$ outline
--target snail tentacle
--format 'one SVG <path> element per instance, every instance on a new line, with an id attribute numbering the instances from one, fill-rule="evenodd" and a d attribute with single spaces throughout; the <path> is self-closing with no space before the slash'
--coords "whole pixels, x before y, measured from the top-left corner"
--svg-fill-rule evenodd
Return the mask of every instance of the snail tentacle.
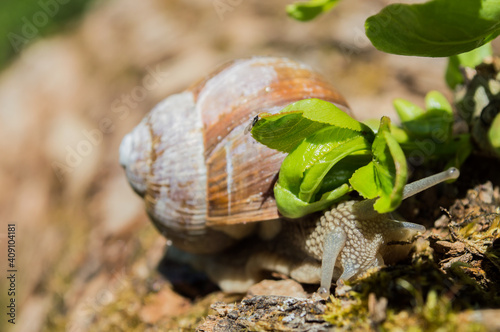
<path id="1" fill-rule="evenodd" d="M 332 281 L 333 273 L 336 261 L 340 253 L 346 242 L 347 237 L 344 231 L 340 228 L 335 228 L 332 232 L 326 235 L 324 245 L 322 262 L 321 271 L 321 278 L 320 287 L 318 291 L 321 297 L 326 299 L 329 295 L 329 291 Z M 340 277 L 344 276 L 344 274 Z"/>

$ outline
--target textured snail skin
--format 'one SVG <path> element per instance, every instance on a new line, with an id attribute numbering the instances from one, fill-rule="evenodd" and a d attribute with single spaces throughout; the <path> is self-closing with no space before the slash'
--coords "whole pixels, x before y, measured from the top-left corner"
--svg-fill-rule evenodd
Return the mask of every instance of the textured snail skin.
<path id="1" fill-rule="evenodd" d="M 344 99 L 331 85 L 307 66 L 285 58 L 256 57 L 234 61 L 220 68 L 185 91 L 167 98 L 157 105 L 132 132 L 125 136 L 120 147 L 120 161 L 134 190 L 144 198 L 147 212 L 158 229 L 178 247 L 192 253 L 213 253 L 223 249 L 257 229 L 256 222 L 280 219 L 272 194 L 272 188 L 280 166 L 285 155 L 257 143 L 245 130 L 256 115 L 262 112 L 275 113 L 294 101 L 315 97 L 332 102 L 345 111 L 350 112 Z"/>

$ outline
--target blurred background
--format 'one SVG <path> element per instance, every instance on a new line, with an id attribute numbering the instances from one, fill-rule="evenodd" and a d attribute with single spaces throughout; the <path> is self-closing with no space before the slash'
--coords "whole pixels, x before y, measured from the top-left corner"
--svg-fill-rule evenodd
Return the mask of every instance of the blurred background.
<path id="1" fill-rule="evenodd" d="M 142 330 L 181 315 L 193 306 L 193 302 L 172 292 L 156 271 L 165 249 L 166 242 L 149 223 L 141 201 L 130 188 L 118 163 L 118 147 L 123 136 L 132 129 L 153 106 L 167 96 L 182 90 L 227 60 L 255 55 L 287 56 L 306 63 L 329 78 L 346 98 L 359 119 L 378 118 L 384 114 L 393 117 L 392 100 L 397 97 L 406 98 L 422 106 L 425 93 L 434 89 L 451 96 L 443 81 L 446 59 L 411 58 L 384 54 L 374 49 L 364 35 L 364 20 L 392 1 L 372 0 L 344 1 L 332 12 L 308 23 L 296 22 L 286 16 L 285 7 L 291 0 L 262 1 L 252 0 L 142 0 L 19 0 L 0 3 L 0 188 L 0 238 L 2 271 L 7 271 L 7 224 L 16 224 L 16 325 L 9 324 L 4 315 L 8 285 L 5 276 L 0 279 L 0 299 L 3 309 L 0 330 L 23 331 L 76 331 L 121 329 L 127 317 L 127 330 Z"/>

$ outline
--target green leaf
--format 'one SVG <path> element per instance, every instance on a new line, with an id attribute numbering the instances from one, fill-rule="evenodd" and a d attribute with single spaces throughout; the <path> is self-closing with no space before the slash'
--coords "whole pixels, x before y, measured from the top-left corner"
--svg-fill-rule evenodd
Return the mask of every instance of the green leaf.
<path id="1" fill-rule="evenodd" d="M 421 4 L 394 4 L 387 6 L 379 13 L 368 18 L 365 23 L 366 34 L 376 48 L 384 52 L 403 55 L 438 57 L 450 56 L 470 51 L 492 40 L 500 34 L 500 0 L 454 0 L 434 0 Z"/>
<path id="2" fill-rule="evenodd" d="M 410 141 L 411 140 L 407 132 L 399 127 L 391 123 L 390 127 L 390 131 L 392 135 L 396 140 L 398 143 L 402 144 Z"/>
<path id="3" fill-rule="evenodd" d="M 307 2 L 298 2 L 293 4 L 287 5 L 286 10 L 289 16 L 297 20 L 302 21 L 308 21 L 313 19 L 319 15 L 328 11 L 335 7 L 340 0 L 311 0 Z"/>
<path id="4" fill-rule="evenodd" d="M 300 185 L 299 198 L 307 202 L 311 202 L 320 188 L 324 178 L 335 165 L 346 156 L 358 151 L 369 150 L 371 146 L 370 142 L 361 136 L 358 136 L 345 141 L 341 142 L 329 152 L 325 154 L 322 158 L 309 167 L 305 172 L 304 177 Z"/>
<path id="5" fill-rule="evenodd" d="M 323 195 L 320 200 L 312 203 L 308 203 L 301 200 L 287 189 L 282 187 L 278 182 L 274 188 L 274 193 L 278 209 L 282 215 L 288 218 L 299 218 L 306 215 L 329 208 L 336 202 L 342 200 L 346 194 L 353 190 L 347 183 Z"/>
<path id="6" fill-rule="evenodd" d="M 433 109 L 445 111 L 451 116 L 453 115 L 452 107 L 444 95 L 437 91 L 433 90 L 433 91 L 428 92 L 425 98 L 426 110 L 433 110 Z"/>
<path id="7" fill-rule="evenodd" d="M 373 161 L 365 166 L 358 169 L 352 176 L 349 180 L 352 187 L 361 195 L 365 198 L 370 199 L 374 198 L 378 196 L 379 189 L 377 185 L 376 176 L 374 165 Z"/>
<path id="8" fill-rule="evenodd" d="M 500 156 L 500 114 L 497 114 L 494 119 L 488 131 L 488 140 L 493 150 L 497 155 L 498 156 Z"/>
<path id="9" fill-rule="evenodd" d="M 379 124 L 380 123 L 379 120 L 375 119 L 371 118 L 373 119 L 368 119 L 363 121 L 363 125 L 364 124 L 367 126 L 376 134 L 378 130 Z"/>
<path id="10" fill-rule="evenodd" d="M 353 189 L 348 185 L 348 180 L 356 170 L 370 161 L 372 145 L 375 136 L 369 127 L 353 119 L 334 104 L 317 99 L 308 99 L 291 104 L 277 114 L 260 114 L 260 119 L 252 126 L 252 134 L 255 139 L 269 147 L 289 153 L 282 163 L 278 180 L 274 188 L 277 207 L 284 216 L 295 218 L 329 207 L 333 202 L 339 199 Z"/>
<path id="11" fill-rule="evenodd" d="M 374 209 L 380 213 L 385 213 L 393 211 L 398 207 L 402 200 L 402 193 L 407 181 L 407 167 L 405 155 L 397 142 L 391 134 L 389 129 L 390 123 L 390 119 L 384 116 L 381 120 L 380 128 L 373 143 L 373 162 L 375 177 L 378 188 L 378 198 L 374 205 Z"/>
<path id="12" fill-rule="evenodd" d="M 449 158 L 449 160 L 445 168 L 446 169 L 452 167 L 460 168 L 460 167 L 465 161 L 471 153 L 473 148 L 471 141 L 470 134 L 463 134 L 458 136 L 448 144 L 445 145 L 446 152 L 453 154 Z M 438 150 L 435 154 L 439 154 Z M 448 182 L 452 182 L 455 180 L 453 180 Z"/>
<path id="13" fill-rule="evenodd" d="M 400 98 L 393 100 L 393 107 L 394 105 L 396 111 L 402 122 L 407 122 L 413 120 L 417 118 L 425 113 L 425 111 L 416 105 L 406 100 Z"/>
<path id="14" fill-rule="evenodd" d="M 357 169 L 366 165 L 370 162 L 372 158 L 371 151 L 365 151 L 363 152 L 350 154 L 341 160 L 333 167 L 330 170 L 323 179 L 319 190 L 316 195 L 316 200 L 320 199 L 322 195 L 346 183 L 349 183 L 349 179 L 350 179 Z"/>
<path id="15" fill-rule="evenodd" d="M 393 102 L 397 112 L 401 119 L 402 125 L 408 135 L 418 138 L 430 138 L 436 141 L 443 142 L 447 140 L 451 137 L 453 118 L 452 107 L 444 96 L 440 93 L 436 91 L 432 91 L 427 94 L 425 99 L 427 110 L 423 110 L 417 106 L 410 102 L 402 99 L 397 99 Z M 401 143 L 407 143 L 401 134 L 394 130 L 397 135 L 396 140 Z"/>
<path id="16" fill-rule="evenodd" d="M 451 89 L 455 89 L 456 86 L 464 83 L 464 78 L 460 69 L 461 67 L 465 67 L 474 68 L 481 63 L 482 63 L 485 58 L 493 54 L 491 43 L 487 43 L 478 48 L 474 49 L 474 50 L 449 57 L 448 63 L 445 75 L 446 82 Z"/>
<path id="17" fill-rule="evenodd" d="M 446 111 L 438 110 L 431 110 L 414 120 L 402 123 L 403 127 L 411 136 L 419 138 L 430 138 L 440 142 L 444 142 L 450 138 L 453 120 L 451 116 Z"/>
<path id="18" fill-rule="evenodd" d="M 390 121 L 388 117 L 383 117 L 380 121 L 380 127 L 373 143 L 373 161 L 367 165 L 358 169 L 349 181 L 352 187 L 364 197 L 370 199 L 379 197 L 376 201 L 374 207 L 379 213 L 386 213 L 395 210 L 399 205 L 403 198 L 403 191 L 407 178 L 407 169 L 405 156 L 401 148 L 390 132 Z"/>
<path id="19" fill-rule="evenodd" d="M 261 143 L 271 148 L 284 152 L 291 152 L 300 142 L 313 133 L 321 129 L 331 125 L 341 128 L 345 128 L 361 132 L 368 137 L 373 137 L 372 131 L 366 126 L 352 118 L 332 103 L 317 99 L 307 99 L 290 104 L 279 113 L 275 114 L 260 114 L 261 118 L 253 125 L 251 132 L 253 137 Z"/>
<path id="20" fill-rule="evenodd" d="M 398 143 L 402 144 L 410 141 L 410 138 L 405 130 L 391 123 L 390 125 L 390 129 L 391 133 Z M 378 132 L 378 128 L 380 124 L 380 121 L 376 119 L 369 119 L 364 121 L 363 122 L 363 123 L 372 129 L 373 132 L 376 133 Z"/>
<path id="21" fill-rule="evenodd" d="M 294 111 L 296 112 L 280 113 L 273 115 L 266 115 L 259 119 L 254 125 L 251 131 L 253 137 L 259 142 L 270 148 L 283 152 L 290 152 L 302 141 L 309 135 L 327 126 L 329 124 L 312 121 L 303 117 L 302 111 Z"/>
<path id="22" fill-rule="evenodd" d="M 331 126 L 322 129 L 309 136 L 298 145 L 296 149 L 285 158 L 281 166 L 278 183 L 283 187 L 289 190 L 303 201 L 310 202 L 320 188 L 321 181 L 335 164 L 348 155 L 357 151 L 368 150 L 371 148 L 371 142 L 358 132 L 348 129 Z"/>
<path id="23" fill-rule="evenodd" d="M 345 128 L 357 131 L 371 133 L 371 130 L 366 126 L 360 122 L 354 119 L 332 103 L 320 99 L 312 98 L 295 102 L 289 105 L 280 112 L 286 113 L 289 112 L 302 112 L 304 118 L 314 121 L 331 125 L 341 128 Z"/>

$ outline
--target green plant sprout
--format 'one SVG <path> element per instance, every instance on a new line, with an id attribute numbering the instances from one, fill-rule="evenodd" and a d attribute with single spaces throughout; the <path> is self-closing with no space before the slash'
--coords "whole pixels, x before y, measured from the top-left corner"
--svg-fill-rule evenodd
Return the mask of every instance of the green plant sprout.
<path id="1" fill-rule="evenodd" d="M 465 134 L 453 135 L 452 130 L 454 121 L 453 116 L 452 107 L 443 95 L 436 91 L 431 91 L 426 95 L 425 102 L 426 107 L 423 109 L 412 103 L 403 99 L 398 99 L 394 100 L 393 104 L 400 119 L 401 126 L 391 125 L 391 133 L 401 146 L 412 166 L 418 166 L 429 160 L 448 160 L 446 168 L 453 167 L 459 168 L 471 153 L 473 148 L 470 138 L 470 134 Z M 376 127 L 376 120 L 369 120 L 364 122 L 373 129 Z"/>
<path id="2" fill-rule="evenodd" d="M 405 155 L 399 144 L 390 131 L 390 120 L 386 117 L 382 118 L 376 134 L 366 125 L 352 118 L 334 105 L 328 102 L 317 99 L 307 99 L 292 104 L 285 108 L 279 114 L 260 114 L 251 131 L 254 138 L 261 143 L 269 147 L 289 154 L 282 163 L 279 178 L 274 188 L 275 197 L 279 211 L 286 217 L 297 218 L 316 211 L 322 210 L 343 199 L 351 190 L 356 190 L 366 198 L 378 198 L 374 207 L 380 214 L 392 211 L 400 204 L 404 187 L 407 181 L 407 168 Z"/>

